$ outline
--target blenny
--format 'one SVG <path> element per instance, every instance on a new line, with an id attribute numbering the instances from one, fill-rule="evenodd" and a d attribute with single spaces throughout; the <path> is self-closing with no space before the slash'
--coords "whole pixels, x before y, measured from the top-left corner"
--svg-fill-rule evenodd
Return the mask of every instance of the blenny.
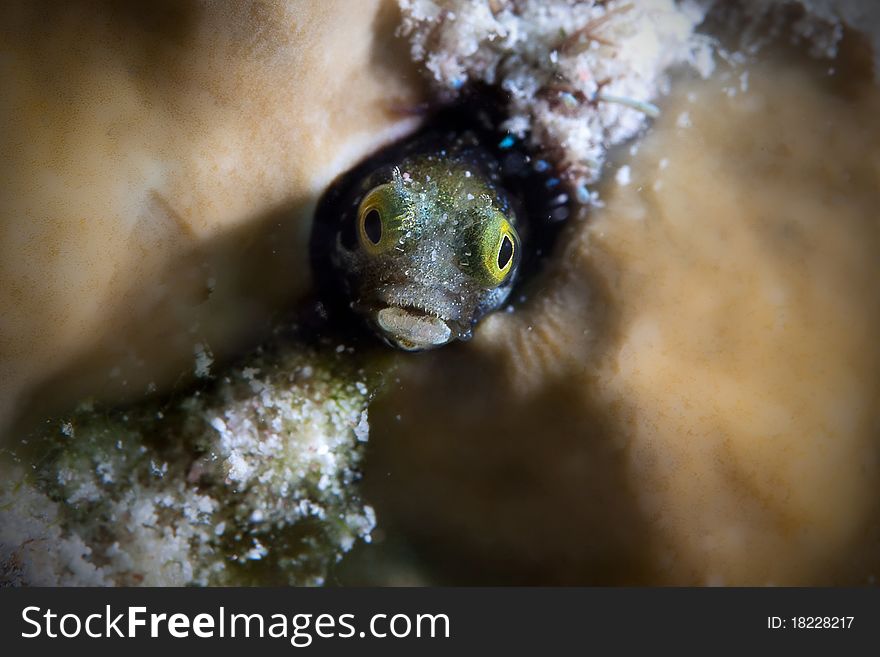
<path id="1" fill-rule="evenodd" d="M 510 187 L 512 167 L 517 182 L 532 171 L 526 155 L 486 147 L 484 138 L 473 130 L 428 131 L 386 150 L 355 168 L 331 186 L 318 204 L 311 242 L 312 260 L 319 278 L 324 274 L 324 287 L 335 287 L 347 305 L 378 336 L 393 347 L 413 351 L 436 348 L 457 340 L 469 340 L 476 325 L 487 314 L 499 308 L 508 298 L 524 256 L 521 236 L 526 239 L 522 195 Z"/>

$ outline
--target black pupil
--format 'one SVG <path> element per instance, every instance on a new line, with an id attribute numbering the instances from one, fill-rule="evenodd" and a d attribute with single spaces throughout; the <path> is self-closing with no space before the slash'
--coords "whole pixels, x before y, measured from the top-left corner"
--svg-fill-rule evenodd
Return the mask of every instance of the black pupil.
<path id="1" fill-rule="evenodd" d="M 513 255 L 513 243 L 509 236 L 505 235 L 503 238 L 498 254 L 498 260 L 497 260 L 499 269 L 503 270 L 509 263 Z"/>
<path id="2" fill-rule="evenodd" d="M 374 245 L 379 243 L 382 235 L 382 224 L 379 212 L 375 209 L 370 209 L 364 218 L 364 232 L 367 237 Z"/>

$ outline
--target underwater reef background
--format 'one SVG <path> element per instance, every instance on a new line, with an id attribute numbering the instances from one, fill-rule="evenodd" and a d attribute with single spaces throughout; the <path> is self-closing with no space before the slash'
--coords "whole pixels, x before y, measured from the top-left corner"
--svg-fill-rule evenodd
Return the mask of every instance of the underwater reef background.
<path id="1" fill-rule="evenodd" d="M 582 3 L 576 20 L 563 3 L 418 1 L 311 3 L 5 3 L 0 11 L 3 40 L 0 144 L 7 155 L 0 169 L 0 579 L 7 584 L 313 584 L 404 583 L 653 584 L 874 584 L 880 559 L 880 372 L 878 276 L 880 148 L 875 60 L 876 14 L 854 2 L 738 3 L 730 15 L 706 2 Z M 510 128 L 569 174 L 560 184 L 580 202 L 541 270 L 516 289 L 510 308 L 485 319 L 472 341 L 425 354 L 397 354 L 342 327 L 322 332 L 300 314 L 312 294 L 307 245 L 314 203 L 336 175 L 425 122 L 424 103 L 450 99 L 470 82 L 499 84 L 511 94 Z M 560 27 L 585 23 L 592 28 L 555 51 Z M 603 99 L 589 93 L 598 70 L 617 77 Z M 581 87 L 535 89 L 561 71 Z M 676 57 L 659 63 L 650 54 L 665 42 Z"/>

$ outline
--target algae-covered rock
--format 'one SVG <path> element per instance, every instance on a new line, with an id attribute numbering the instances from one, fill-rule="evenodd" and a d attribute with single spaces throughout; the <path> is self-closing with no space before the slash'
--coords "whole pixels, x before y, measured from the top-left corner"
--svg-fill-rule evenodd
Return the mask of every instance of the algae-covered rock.
<path id="1" fill-rule="evenodd" d="M 361 456 L 360 444 L 367 439 L 368 385 L 344 349 L 315 349 L 296 344 L 259 353 L 242 367 L 230 368 L 227 376 L 186 397 L 108 412 L 85 407 L 60 425 L 53 423 L 42 438 L 28 443 L 17 465 L 5 465 L 0 490 L 0 581 L 7 584 L 56 585 L 321 584 L 326 570 L 360 538 L 368 541 L 375 522 L 372 509 L 362 502 L 354 485 Z"/>

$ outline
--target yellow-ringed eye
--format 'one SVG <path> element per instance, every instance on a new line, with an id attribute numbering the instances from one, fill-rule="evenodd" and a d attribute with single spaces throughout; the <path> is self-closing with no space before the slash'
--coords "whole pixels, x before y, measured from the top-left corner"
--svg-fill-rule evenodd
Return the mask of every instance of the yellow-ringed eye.
<path id="1" fill-rule="evenodd" d="M 512 270 L 518 256 L 519 241 L 516 231 L 503 215 L 496 213 L 488 224 L 484 233 L 481 246 L 483 267 L 487 282 L 493 285 L 498 285 L 506 279 Z"/>
<path id="2" fill-rule="evenodd" d="M 501 243 L 498 253 L 497 264 L 499 270 L 504 271 L 511 263 L 514 251 L 514 245 L 509 235 L 503 235 Z"/>
<path id="3" fill-rule="evenodd" d="M 392 247 L 400 224 L 407 211 L 406 203 L 397 194 L 392 184 L 383 184 L 372 189 L 363 199 L 358 210 L 358 230 L 359 240 L 362 246 L 367 252 L 375 255 L 383 252 Z"/>
<path id="4" fill-rule="evenodd" d="M 382 220 L 379 211 L 375 208 L 370 208 L 365 214 L 362 222 L 364 234 L 372 245 L 378 245 L 381 239 L 382 233 Z"/>

